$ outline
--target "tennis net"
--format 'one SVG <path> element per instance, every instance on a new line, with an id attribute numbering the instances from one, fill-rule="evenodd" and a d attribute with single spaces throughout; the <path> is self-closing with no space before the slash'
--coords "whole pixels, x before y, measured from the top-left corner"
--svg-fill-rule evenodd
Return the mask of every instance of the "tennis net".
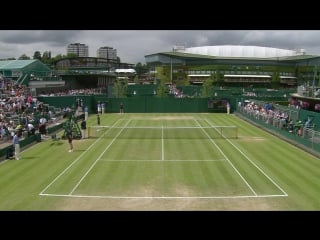
<path id="1" fill-rule="evenodd" d="M 89 126 L 88 129 L 88 137 L 91 138 L 128 139 L 214 139 L 221 138 L 230 139 L 238 137 L 238 133 L 237 126 L 227 126 L 193 127 L 123 127 L 101 126 Z"/>

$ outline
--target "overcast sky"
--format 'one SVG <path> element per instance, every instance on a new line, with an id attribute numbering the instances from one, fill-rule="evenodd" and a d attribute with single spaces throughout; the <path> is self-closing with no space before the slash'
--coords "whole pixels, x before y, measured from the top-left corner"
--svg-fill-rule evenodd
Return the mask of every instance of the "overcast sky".
<path id="1" fill-rule="evenodd" d="M 145 63 L 145 55 L 161 52 L 171 51 L 175 45 L 183 45 L 187 47 L 223 45 L 248 45 L 289 49 L 305 49 L 307 54 L 311 54 L 320 55 L 320 30 L 259 30 L 158 30 L 57 30 L 0 30 L 0 59 L 13 57 L 19 58 L 23 53 L 32 58 L 35 51 L 40 51 L 41 55 L 44 51 L 51 51 L 52 57 L 61 54 L 66 54 L 67 45 L 71 43 L 81 43 L 89 46 L 89 57 L 96 57 L 96 50 L 100 47 L 106 46 L 115 48 L 122 62 L 135 64 L 139 62 Z"/>

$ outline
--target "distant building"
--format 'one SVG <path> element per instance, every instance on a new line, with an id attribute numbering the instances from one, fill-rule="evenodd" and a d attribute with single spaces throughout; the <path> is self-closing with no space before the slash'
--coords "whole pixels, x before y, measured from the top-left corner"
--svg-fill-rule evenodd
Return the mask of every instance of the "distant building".
<path id="1" fill-rule="evenodd" d="M 55 63 L 55 67 L 66 84 L 66 87 L 70 89 L 96 88 L 105 88 L 107 89 L 109 85 L 113 85 L 113 83 L 116 78 L 116 73 L 108 71 L 108 65 L 107 60 L 103 58 L 89 57 L 75 57 L 73 58 L 65 58 L 61 59 Z"/>
<path id="2" fill-rule="evenodd" d="M 71 53 L 75 54 L 79 57 L 88 57 L 89 55 L 88 46 L 84 44 L 76 43 L 72 43 L 67 46 L 67 54 Z"/>
<path id="3" fill-rule="evenodd" d="M 182 46 L 175 46 L 172 51 L 156 53 L 145 56 L 146 63 L 156 71 L 154 79 L 165 79 L 167 83 L 174 83 L 178 85 L 183 85 L 187 80 L 190 84 L 197 85 L 202 85 L 207 79 L 211 78 L 214 82 L 216 86 L 227 87 L 252 87 L 277 88 L 281 87 L 286 88 L 292 88 L 301 85 L 312 85 L 320 74 L 320 63 L 320 56 L 307 54 L 304 49 L 292 50 L 258 46 L 224 45 L 219 45 L 215 46 L 203 46 L 186 48 Z"/>
<path id="4" fill-rule="evenodd" d="M 108 62 L 111 61 L 111 62 L 114 61 L 114 63 L 117 59 L 117 50 L 112 48 L 113 47 L 109 47 L 105 46 L 106 47 L 100 47 L 97 51 L 97 57 L 100 58 L 104 58 L 108 60 Z"/>

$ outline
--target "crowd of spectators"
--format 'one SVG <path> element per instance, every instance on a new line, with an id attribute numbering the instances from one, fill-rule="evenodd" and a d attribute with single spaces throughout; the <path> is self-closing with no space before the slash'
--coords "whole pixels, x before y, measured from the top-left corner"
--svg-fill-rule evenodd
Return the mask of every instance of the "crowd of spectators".
<path id="1" fill-rule="evenodd" d="M 301 136 L 303 135 L 303 129 L 310 129 L 315 127 L 313 123 L 311 118 L 305 119 L 306 120 L 295 119 L 290 117 L 289 111 L 285 111 L 278 108 L 272 103 L 265 103 L 264 105 L 258 104 L 253 101 L 244 103 L 244 107 L 240 102 L 239 106 L 243 108 L 243 112 L 254 117 L 255 119 L 264 121 L 267 125 L 272 125 L 281 129 L 289 131 L 291 133 Z"/>
<path id="2" fill-rule="evenodd" d="M 22 137 L 34 134 L 38 131 L 42 134 L 45 135 L 47 131 L 47 124 L 55 120 L 58 114 L 62 114 L 62 110 L 50 109 L 48 104 L 44 104 L 31 94 L 28 88 L 25 86 L 17 84 L 10 79 L 0 76 L 0 141 L 7 141 L 12 139 L 15 129 L 21 129 L 23 133 Z"/>
<path id="3" fill-rule="evenodd" d="M 173 94 L 175 98 L 183 98 L 184 96 L 183 91 L 177 88 L 175 84 L 171 84 L 170 86 L 169 84 L 169 94 Z"/>
<path id="4" fill-rule="evenodd" d="M 103 94 L 105 93 L 103 89 L 101 88 L 88 88 L 84 89 L 59 89 L 47 91 L 48 92 L 43 91 L 39 93 L 39 96 L 61 96 L 80 95 L 98 95 Z"/>
<path id="5" fill-rule="evenodd" d="M 306 109 L 306 110 L 310 107 L 310 103 L 308 102 L 293 98 L 290 98 L 289 101 L 289 107 L 293 107 L 297 109 Z"/>

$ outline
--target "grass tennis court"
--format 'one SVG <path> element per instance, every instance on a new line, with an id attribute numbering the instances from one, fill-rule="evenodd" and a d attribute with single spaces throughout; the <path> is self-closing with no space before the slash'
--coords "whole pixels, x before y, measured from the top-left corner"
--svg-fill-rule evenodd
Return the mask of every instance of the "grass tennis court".
<path id="1" fill-rule="evenodd" d="M 320 163 L 319 159 L 260 129 L 242 120 L 234 115 L 211 113 L 209 114 L 105 114 L 101 116 L 101 127 L 96 126 L 96 115 L 90 116 L 87 123 L 90 138 L 83 140 L 73 140 L 75 152 L 69 153 L 67 140 L 54 141 L 50 139 L 39 143 L 21 152 L 22 161 L 11 160 L 0 162 L 0 210 L 320 210 Z"/>

